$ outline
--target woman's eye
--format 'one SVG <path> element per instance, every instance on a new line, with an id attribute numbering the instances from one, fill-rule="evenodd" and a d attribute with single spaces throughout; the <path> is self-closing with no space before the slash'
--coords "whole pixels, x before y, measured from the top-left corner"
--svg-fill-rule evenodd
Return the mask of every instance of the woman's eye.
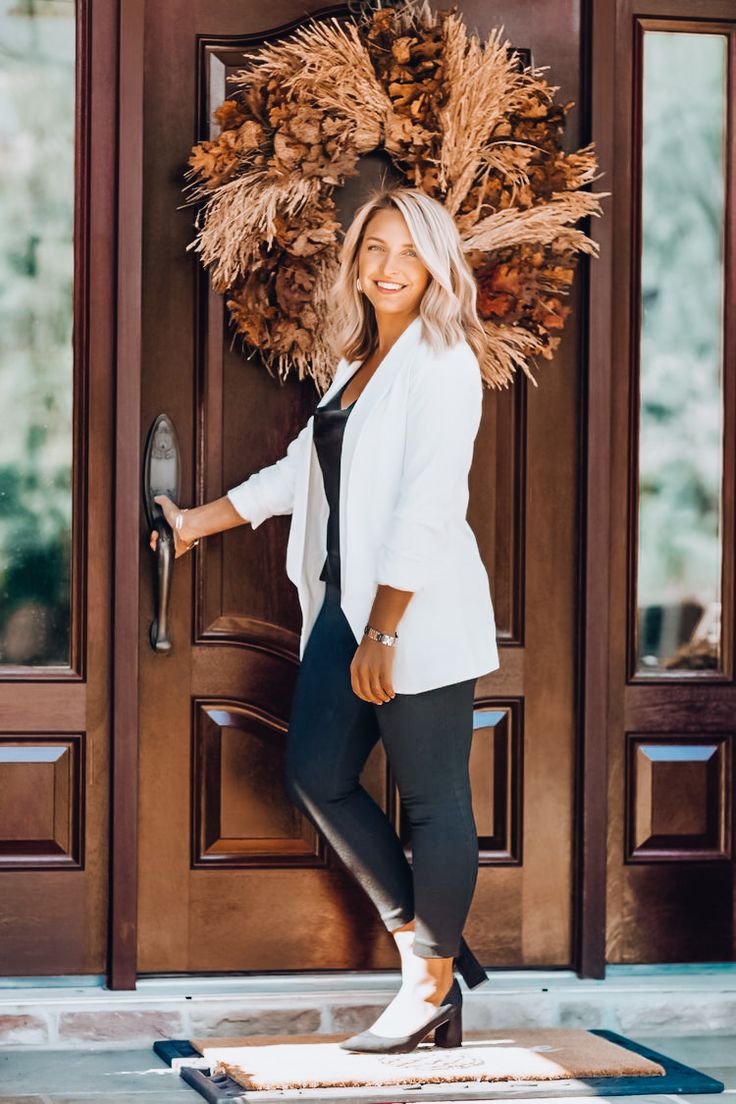
<path id="1" fill-rule="evenodd" d="M 382 247 L 376 243 L 372 243 L 367 246 L 367 252 L 375 249 L 381 249 Z M 413 257 L 417 257 L 416 251 L 412 249 L 403 251 L 405 254 Z"/>

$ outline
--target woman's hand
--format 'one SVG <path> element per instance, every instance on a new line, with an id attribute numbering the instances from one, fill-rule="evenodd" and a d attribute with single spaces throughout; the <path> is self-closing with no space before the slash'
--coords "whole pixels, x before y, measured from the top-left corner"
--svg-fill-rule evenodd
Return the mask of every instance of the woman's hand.
<path id="1" fill-rule="evenodd" d="M 392 672 L 394 656 L 394 647 L 385 645 L 368 637 L 364 636 L 351 662 L 350 671 L 352 689 L 360 699 L 379 704 L 392 700 L 395 695 L 392 680 Z"/>
<path id="2" fill-rule="evenodd" d="M 177 530 L 175 526 L 176 515 L 180 512 L 180 508 L 167 495 L 156 495 L 153 500 L 160 505 L 165 518 L 171 527 L 174 535 L 175 558 L 179 558 L 191 549 L 193 537 L 188 531 L 186 512 L 184 515 L 181 529 Z M 149 541 L 151 547 L 155 552 L 159 535 L 158 530 L 153 529 Z"/>

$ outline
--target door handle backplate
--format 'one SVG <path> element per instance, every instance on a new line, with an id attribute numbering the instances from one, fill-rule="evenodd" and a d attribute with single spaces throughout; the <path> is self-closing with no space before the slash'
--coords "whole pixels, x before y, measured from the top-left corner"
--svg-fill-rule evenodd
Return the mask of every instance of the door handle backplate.
<path id="1" fill-rule="evenodd" d="M 150 644 L 155 651 L 165 654 L 171 650 L 172 644 L 169 628 L 169 605 L 174 558 L 174 534 L 164 515 L 160 505 L 154 501 L 155 496 L 165 494 L 175 502 L 179 503 L 181 466 L 178 439 L 173 422 L 167 414 L 161 412 L 151 425 L 145 445 L 142 479 L 142 490 L 148 533 L 155 528 L 159 535 L 156 547 L 156 608 L 149 632 Z"/>

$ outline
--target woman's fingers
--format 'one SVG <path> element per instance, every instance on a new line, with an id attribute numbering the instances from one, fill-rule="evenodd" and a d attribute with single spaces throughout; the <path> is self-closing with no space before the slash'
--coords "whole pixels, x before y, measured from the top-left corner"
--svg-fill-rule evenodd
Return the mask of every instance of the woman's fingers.
<path id="1" fill-rule="evenodd" d="M 370 687 L 373 697 L 373 701 L 377 704 L 382 704 L 388 700 L 388 696 L 383 688 L 380 669 L 372 672 L 372 676 L 370 680 Z"/>
<path id="2" fill-rule="evenodd" d="M 358 678 L 359 696 L 366 701 L 372 701 L 372 693 L 370 687 L 370 683 L 367 670 L 363 663 L 358 670 Z"/>
<path id="3" fill-rule="evenodd" d="M 351 687 L 358 697 L 374 704 L 383 704 L 391 700 L 394 695 L 390 669 L 393 656 L 386 658 L 372 651 L 372 645 L 363 643 L 359 647 L 350 668 Z"/>
<path id="4" fill-rule="evenodd" d="M 174 536 L 174 558 L 180 558 L 190 549 L 179 536 L 176 530 L 172 529 Z M 149 541 L 149 545 L 154 552 L 156 551 L 159 535 L 158 530 L 152 530 Z"/>
<path id="5" fill-rule="evenodd" d="M 373 689 L 379 695 L 381 703 L 389 701 L 393 698 L 394 694 L 392 679 L 392 672 L 394 653 L 386 649 L 385 645 L 377 644 L 380 650 L 376 655 L 377 665 L 374 669 Z"/>
<path id="6" fill-rule="evenodd" d="M 178 506 L 165 494 L 154 496 L 154 502 L 159 504 L 166 520 L 173 529 L 176 515 L 179 511 Z"/>
<path id="7" fill-rule="evenodd" d="M 360 686 L 356 667 L 351 664 L 350 671 L 351 687 L 353 691 L 359 698 L 363 699 L 364 695 Z"/>
<path id="8" fill-rule="evenodd" d="M 389 672 L 384 672 L 382 679 L 382 687 L 384 692 L 390 700 L 395 696 L 390 670 Z"/>
<path id="9" fill-rule="evenodd" d="M 154 496 L 153 501 L 160 505 L 164 517 L 172 529 L 174 536 L 174 545 L 175 559 L 181 557 L 188 551 L 188 547 L 183 541 L 175 527 L 176 516 L 179 511 L 178 507 L 165 493 Z M 152 533 L 151 546 L 155 551 L 158 533 L 155 529 Z M 154 541 L 154 533 L 156 537 L 156 541 Z"/>
<path id="10" fill-rule="evenodd" d="M 355 694 L 360 698 L 367 701 L 371 700 L 368 687 L 366 683 L 364 666 L 361 662 L 359 653 L 360 649 L 358 650 L 350 668 L 351 686 Z"/>
<path id="11" fill-rule="evenodd" d="M 369 666 L 364 662 L 358 665 L 357 680 L 359 691 L 359 696 L 364 700 L 375 704 L 379 703 L 381 699 L 377 695 L 372 683 L 371 672 Z"/>

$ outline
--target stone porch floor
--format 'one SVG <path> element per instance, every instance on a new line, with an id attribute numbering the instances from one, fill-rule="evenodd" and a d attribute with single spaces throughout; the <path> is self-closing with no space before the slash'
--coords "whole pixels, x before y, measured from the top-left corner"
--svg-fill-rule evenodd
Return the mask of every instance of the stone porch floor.
<path id="1" fill-rule="evenodd" d="M 87 1048 L 59 1051 L 25 1048 L 0 1051 L 0 1103 L 5 1104 L 161 1104 L 202 1104 L 204 1098 L 157 1059 L 150 1048 L 105 1050 Z M 713 1104 L 721 1098 L 725 1104 L 736 1099 L 736 1035 L 697 1034 L 673 1035 L 631 1035 L 651 1047 L 710 1074 L 725 1083 L 725 1092 L 721 1094 L 687 1095 L 663 1094 L 635 1096 L 561 1096 L 554 1099 L 572 1104 Z M 426 1095 L 420 1092 L 397 1096 L 395 1090 L 388 1089 L 385 1101 L 390 1104 L 398 1100 L 417 1100 Z M 343 1090 L 340 1104 L 358 1104 L 363 1098 L 359 1090 Z M 446 1102 L 469 1099 L 458 1089 L 442 1098 Z M 549 1099 L 535 1101 L 520 1096 L 514 1098 L 514 1104 L 548 1104 Z M 282 1101 L 305 1099 L 297 1093 L 284 1093 L 279 1096 Z M 433 1104 L 440 1103 L 433 1093 Z M 272 1101 L 276 1094 L 267 1094 Z M 476 1095 L 474 1104 L 481 1104 Z"/>
<path id="2" fill-rule="evenodd" d="M 96 979 L 34 979 L 32 987 L 20 979 L 0 979 L 0 1102 L 97 1104 L 101 1100 L 142 1104 L 190 1100 L 195 1104 L 203 1099 L 155 1056 L 151 1048 L 154 1039 L 270 1033 L 353 1032 L 370 1024 L 398 988 L 398 973 L 249 976 L 222 978 L 142 978 L 133 992 L 112 992 Z M 568 970 L 489 971 L 490 982 L 464 995 L 464 1022 L 467 1029 L 532 1026 L 557 1026 L 611 1029 L 715 1076 L 726 1084 L 726 1096 L 736 1096 L 736 964 L 610 967 L 604 980 L 581 979 Z M 646 1104 L 713 1102 L 717 1094 L 689 1097 L 661 1094 L 643 1097 L 566 1097 L 579 1103 L 605 1100 Z M 361 1100 L 358 1089 L 344 1102 Z M 280 1099 L 299 1099 L 299 1094 L 282 1094 Z M 463 1099 L 457 1093 L 444 1099 Z"/>

